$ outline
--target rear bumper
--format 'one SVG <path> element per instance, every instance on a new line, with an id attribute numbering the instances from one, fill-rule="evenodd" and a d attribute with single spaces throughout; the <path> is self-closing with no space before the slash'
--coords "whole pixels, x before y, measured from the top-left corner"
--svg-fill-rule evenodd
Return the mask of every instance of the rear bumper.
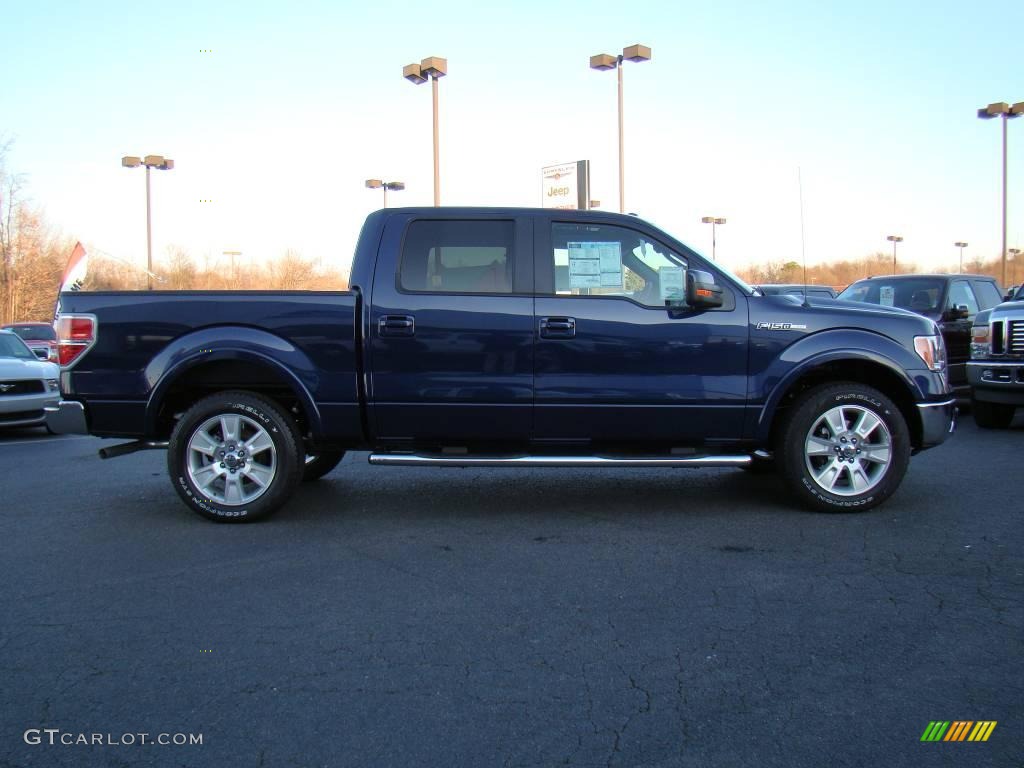
<path id="1" fill-rule="evenodd" d="M 918 403 L 917 407 L 922 427 L 920 450 L 936 446 L 944 442 L 955 431 L 957 414 L 956 399 L 952 398 L 936 403 Z"/>
<path id="2" fill-rule="evenodd" d="M 88 426 L 85 409 L 81 402 L 61 400 L 57 403 L 46 407 L 46 424 L 51 431 L 60 434 L 89 434 Z"/>

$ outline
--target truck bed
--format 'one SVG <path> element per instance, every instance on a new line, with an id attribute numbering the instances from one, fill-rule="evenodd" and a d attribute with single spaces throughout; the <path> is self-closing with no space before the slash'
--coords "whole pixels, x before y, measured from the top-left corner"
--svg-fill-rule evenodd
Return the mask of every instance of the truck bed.
<path id="1" fill-rule="evenodd" d="M 90 402 L 90 430 L 99 435 L 162 438 L 171 426 L 166 418 L 146 408 L 153 394 L 194 367 L 203 366 L 207 384 L 261 375 L 250 363 L 255 355 L 288 378 L 310 412 L 307 425 L 322 439 L 347 441 L 361 438 L 357 346 L 359 298 L 354 291 L 120 291 L 112 292 L 68 292 L 61 295 L 61 314 L 92 314 L 98 319 L 98 342 L 78 363 L 63 373 L 62 391 Z"/>

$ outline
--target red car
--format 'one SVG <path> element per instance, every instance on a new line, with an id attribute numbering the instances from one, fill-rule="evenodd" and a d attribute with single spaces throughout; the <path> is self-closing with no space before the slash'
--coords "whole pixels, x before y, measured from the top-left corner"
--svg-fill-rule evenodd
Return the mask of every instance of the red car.
<path id="1" fill-rule="evenodd" d="M 3 330 L 10 330 L 22 338 L 26 344 L 39 359 L 50 361 L 57 361 L 57 341 L 56 334 L 52 325 L 40 322 L 20 322 L 3 326 Z"/>

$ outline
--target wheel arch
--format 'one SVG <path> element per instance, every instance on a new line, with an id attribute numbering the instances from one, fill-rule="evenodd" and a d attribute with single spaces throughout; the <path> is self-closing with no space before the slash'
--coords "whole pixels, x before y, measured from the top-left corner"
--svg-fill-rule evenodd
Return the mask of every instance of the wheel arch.
<path id="1" fill-rule="evenodd" d="M 823 354 L 809 360 L 794 370 L 777 386 L 761 411 L 756 428 L 755 440 L 763 444 L 774 445 L 786 413 L 803 392 L 822 384 L 835 382 L 850 381 L 873 387 L 891 399 L 897 407 L 906 422 L 913 447 L 921 447 L 923 436 L 923 426 L 916 403 L 920 398 L 920 394 L 912 379 L 901 367 L 883 358 L 838 351 L 832 354 Z"/>
<path id="2" fill-rule="evenodd" d="M 152 389 L 146 406 L 145 425 L 146 435 L 165 439 L 172 430 L 178 414 L 203 397 L 219 391 L 245 390 L 269 397 L 295 418 L 303 435 L 309 434 L 315 441 L 321 434 L 321 419 L 315 400 L 304 382 L 288 366 L 260 351 L 249 348 L 218 347 L 212 350 L 200 347 L 180 356 L 163 370 Z"/>

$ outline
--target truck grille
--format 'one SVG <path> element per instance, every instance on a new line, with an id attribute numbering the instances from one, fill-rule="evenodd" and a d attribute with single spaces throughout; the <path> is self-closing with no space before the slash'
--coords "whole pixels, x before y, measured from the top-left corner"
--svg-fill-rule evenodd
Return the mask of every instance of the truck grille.
<path id="1" fill-rule="evenodd" d="M 34 394 L 44 392 L 45 388 L 43 381 L 39 380 L 22 380 L 20 381 L 0 381 L 0 397 L 4 396 Z"/>
<path id="2" fill-rule="evenodd" d="M 1014 355 L 1024 355 L 1024 320 L 1007 320 L 1005 344 L 1006 353 Z"/>

